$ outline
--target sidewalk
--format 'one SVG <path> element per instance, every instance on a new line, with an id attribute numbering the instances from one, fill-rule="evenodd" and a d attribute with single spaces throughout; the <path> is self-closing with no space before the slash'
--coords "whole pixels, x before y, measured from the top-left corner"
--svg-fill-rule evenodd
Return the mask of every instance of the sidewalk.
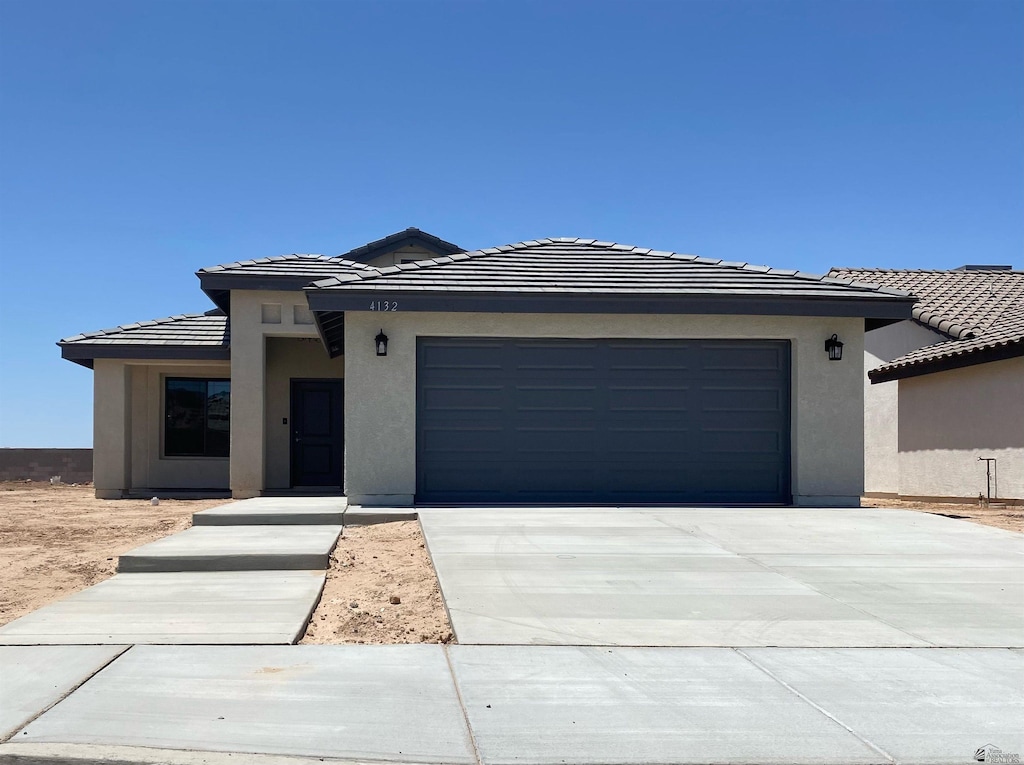
<path id="1" fill-rule="evenodd" d="M 40 714 L 0 747 L 0 762 L 177 763 L 169 751 L 203 753 L 203 758 L 181 762 L 249 762 L 238 753 L 400 763 L 794 763 L 968 763 L 977 749 L 992 743 L 1006 752 L 1022 752 L 1024 654 L 1012 649 L 784 649 L 453 646 L 135 646 L 90 677 L 105 657 L 84 657 L 47 698 L 35 691 L 36 710 L 20 709 L 23 718 Z M 55 678 L 36 675 L 12 690 L 22 694 Z M 0 673 L 9 678 L 6 652 L 53 650 L 0 648 Z M 44 713 L 71 685 L 85 683 Z"/>

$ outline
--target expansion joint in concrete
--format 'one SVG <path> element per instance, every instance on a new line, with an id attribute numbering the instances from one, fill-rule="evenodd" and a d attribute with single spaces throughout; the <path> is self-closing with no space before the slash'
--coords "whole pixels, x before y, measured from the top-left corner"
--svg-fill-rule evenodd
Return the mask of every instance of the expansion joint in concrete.
<path id="1" fill-rule="evenodd" d="M 818 704 L 797 689 L 763 666 L 741 648 L 732 648 L 733 651 L 745 659 L 753 666 L 834 723 L 842 728 L 878 754 L 886 758 L 889 763 L 895 764 L 898 760 L 894 756 L 856 731 L 822 706 Z"/>

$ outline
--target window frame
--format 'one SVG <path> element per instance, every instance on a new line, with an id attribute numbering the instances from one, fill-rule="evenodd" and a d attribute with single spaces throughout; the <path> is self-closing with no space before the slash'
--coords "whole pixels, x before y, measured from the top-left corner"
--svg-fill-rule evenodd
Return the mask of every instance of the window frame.
<path id="1" fill-rule="evenodd" d="M 230 456 L 230 434 L 231 430 L 230 413 L 231 377 L 213 377 L 178 375 L 163 375 L 161 389 L 161 412 L 160 455 L 162 459 L 179 460 L 228 460 Z M 169 453 L 168 448 L 168 425 L 169 385 L 174 382 L 184 382 L 203 383 L 206 387 L 206 392 L 203 398 L 202 429 L 204 442 L 202 453 Z M 208 453 L 207 434 L 209 430 L 209 383 L 227 383 L 229 399 L 228 434 L 228 453 L 223 455 L 212 455 Z"/>

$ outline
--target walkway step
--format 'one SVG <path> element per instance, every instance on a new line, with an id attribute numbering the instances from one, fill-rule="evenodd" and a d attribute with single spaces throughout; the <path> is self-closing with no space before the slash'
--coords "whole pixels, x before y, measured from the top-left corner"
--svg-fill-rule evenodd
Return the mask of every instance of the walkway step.
<path id="1" fill-rule="evenodd" d="M 120 556 L 118 571 L 124 573 L 215 571 L 302 570 L 328 569 L 330 555 L 342 530 L 341 525 L 328 525 L 298 526 L 198 526 L 142 546 Z"/>
<path id="2" fill-rule="evenodd" d="M 193 526 L 254 526 L 277 525 L 342 525 L 347 503 L 346 497 L 261 497 L 241 501 L 212 508 L 193 514 Z"/>

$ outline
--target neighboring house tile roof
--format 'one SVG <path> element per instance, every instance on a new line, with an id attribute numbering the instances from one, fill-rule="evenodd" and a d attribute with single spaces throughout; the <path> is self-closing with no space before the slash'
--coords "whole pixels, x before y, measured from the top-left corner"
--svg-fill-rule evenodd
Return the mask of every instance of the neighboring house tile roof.
<path id="1" fill-rule="evenodd" d="M 1024 306 L 1024 272 L 1004 270 L 901 270 L 834 268 L 828 273 L 831 277 L 869 283 L 910 292 L 918 299 L 913 312 L 913 320 L 939 331 L 954 340 L 980 336 L 995 324 L 1007 308 Z"/>
<path id="2" fill-rule="evenodd" d="M 899 357 L 869 372 L 871 382 L 881 382 L 1024 355 L 1024 271 L 1001 270 L 900 270 L 835 268 L 829 276 L 857 280 L 910 291 L 917 297 L 912 319 L 945 335 L 949 340 L 921 348 Z"/>
<path id="3" fill-rule="evenodd" d="M 202 314 L 186 314 L 123 325 L 113 328 L 71 336 L 58 341 L 63 357 L 90 367 L 94 358 L 173 358 L 196 359 L 228 359 L 230 355 L 230 327 L 226 315 L 218 308 Z"/>
<path id="4" fill-rule="evenodd" d="M 560 238 L 534 240 L 382 268 L 376 273 L 367 271 L 342 273 L 313 283 L 308 290 L 335 290 L 491 292 L 612 294 L 764 295 L 806 297 L 849 297 L 853 292 L 864 298 L 906 298 L 905 292 L 794 271 L 700 257 L 589 239 Z"/>

